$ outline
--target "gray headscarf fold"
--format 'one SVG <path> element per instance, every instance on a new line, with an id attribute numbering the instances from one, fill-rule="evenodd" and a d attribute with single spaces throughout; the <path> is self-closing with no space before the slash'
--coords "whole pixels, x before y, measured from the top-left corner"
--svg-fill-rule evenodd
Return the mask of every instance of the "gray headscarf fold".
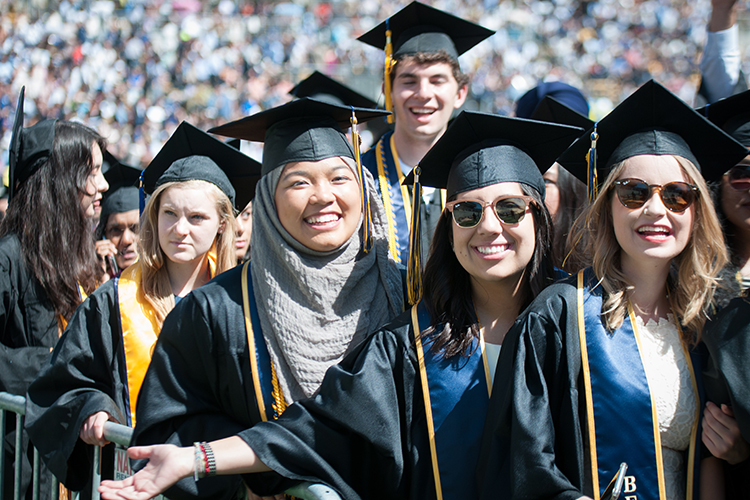
<path id="1" fill-rule="evenodd" d="M 257 186 L 253 206 L 253 243 L 251 247 L 251 267 L 255 299 L 264 336 L 281 388 L 288 403 L 301 398 L 312 396 L 318 388 L 328 367 L 340 361 L 348 350 L 401 312 L 403 296 L 400 273 L 389 256 L 385 213 L 371 174 L 365 169 L 373 224 L 373 249 L 367 254 L 361 251 L 361 231 L 357 230 L 342 247 L 332 252 L 320 252 L 312 250 L 298 242 L 283 228 L 277 214 L 274 195 L 283 168 L 277 168 L 262 177 Z M 354 163 L 348 158 L 344 159 L 349 164 Z"/>

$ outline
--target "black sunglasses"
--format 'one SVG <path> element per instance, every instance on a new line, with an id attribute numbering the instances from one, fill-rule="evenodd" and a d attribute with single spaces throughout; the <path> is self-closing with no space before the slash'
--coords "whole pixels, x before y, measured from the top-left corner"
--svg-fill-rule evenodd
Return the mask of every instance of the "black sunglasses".
<path id="1" fill-rule="evenodd" d="M 613 186 L 621 203 L 626 207 L 630 209 L 636 209 L 642 207 L 650 198 L 654 189 L 659 193 L 662 202 L 667 209 L 675 213 L 681 213 L 691 206 L 698 195 L 699 190 L 696 186 L 683 182 L 677 181 L 668 183 L 664 185 L 649 185 L 643 180 L 631 178 L 616 181 Z"/>
<path id="2" fill-rule="evenodd" d="M 750 165 L 739 164 L 731 168 L 727 173 L 729 184 L 734 190 L 741 191 L 746 191 L 750 189 Z"/>
<path id="3" fill-rule="evenodd" d="M 446 204 L 446 209 L 452 213 L 454 222 L 460 227 L 465 228 L 472 228 L 478 225 L 482 220 L 485 208 L 489 206 L 494 206 L 494 212 L 500 222 L 506 224 L 516 224 L 524 219 L 528 206 L 533 202 L 533 198 L 526 196 L 511 196 L 498 199 L 492 202 L 485 203 L 479 200 L 458 200 L 452 201 Z"/>

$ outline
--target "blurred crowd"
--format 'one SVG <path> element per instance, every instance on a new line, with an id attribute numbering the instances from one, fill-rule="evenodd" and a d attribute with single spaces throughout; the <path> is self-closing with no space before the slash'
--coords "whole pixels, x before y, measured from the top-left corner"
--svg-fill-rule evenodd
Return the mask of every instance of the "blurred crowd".
<path id="1" fill-rule="evenodd" d="M 289 101 L 288 90 L 316 69 L 340 80 L 376 100 L 381 92 L 383 52 L 356 41 L 356 37 L 407 3 L 400 0 L 349 0 L 280 2 L 267 0 L 97 0 L 30 0 L 0 3 L 0 163 L 5 166 L 15 99 L 22 85 L 27 88 L 26 123 L 30 124 L 43 117 L 79 120 L 101 132 L 110 142 L 110 151 L 127 164 L 145 166 L 183 119 L 203 129 Z M 585 90 L 595 118 L 601 116 L 648 79 L 655 78 L 683 99 L 691 103 L 699 83 L 698 66 L 711 7 L 709 0 L 610 0 L 588 1 L 558 0 L 438 0 L 427 3 L 497 31 L 495 35 L 461 58 L 462 68 L 473 77 L 466 108 L 510 115 L 515 100 L 542 79 L 559 79 Z M 741 47 L 747 47 L 749 0 L 740 1 Z M 750 48 L 742 54 L 743 71 L 750 75 Z"/>

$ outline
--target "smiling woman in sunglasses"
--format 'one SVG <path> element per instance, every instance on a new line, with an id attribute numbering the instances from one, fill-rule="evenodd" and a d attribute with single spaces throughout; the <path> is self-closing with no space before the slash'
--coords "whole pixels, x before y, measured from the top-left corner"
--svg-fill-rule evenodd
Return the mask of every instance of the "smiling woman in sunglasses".
<path id="1" fill-rule="evenodd" d="M 585 255 L 592 266 L 544 290 L 506 336 L 496 378 L 512 380 L 492 395 L 480 476 L 484 497 L 490 498 L 507 485 L 512 485 L 512 494 L 531 499 L 599 498 L 624 462 L 628 465 L 623 493 L 645 500 L 699 499 L 701 391 L 700 360 L 693 348 L 698 342 L 716 284 L 715 276 L 727 258 L 721 231 L 703 176 L 711 179 L 744 156 L 743 148 L 653 80 L 639 89 L 573 145 L 557 161 L 582 180 L 604 179 L 593 202 L 583 213 L 569 240 L 578 244 L 573 251 Z M 719 498 L 710 481 L 718 478 L 715 460 L 703 476 L 710 498 Z"/>
<path id="2" fill-rule="evenodd" d="M 448 203 L 439 220 L 424 273 L 424 300 L 372 335 L 338 365 L 329 369 L 316 397 L 295 403 L 275 422 L 261 423 L 231 439 L 211 443 L 217 474 L 261 471 L 265 465 L 289 479 L 321 481 L 335 488 L 345 498 L 457 499 L 476 498 L 477 492 L 473 479 L 495 364 L 504 335 L 522 309 L 549 283 L 553 268 L 547 256 L 551 234 L 550 216 L 544 204 L 544 182 L 541 173 L 582 129 L 464 111 L 422 161 L 419 182 L 431 187 L 446 188 Z M 145 497 L 160 489 L 143 489 L 167 479 L 161 471 L 170 470 L 181 476 L 192 472 L 193 448 L 154 448 L 132 453 L 148 453 L 152 460 L 132 484 L 124 483 L 126 498 L 138 498 L 136 484 Z M 263 475 L 244 476 L 254 493 L 276 493 Z M 422 268 L 417 258 L 412 270 Z M 108 490 L 103 498 L 114 498 Z"/>

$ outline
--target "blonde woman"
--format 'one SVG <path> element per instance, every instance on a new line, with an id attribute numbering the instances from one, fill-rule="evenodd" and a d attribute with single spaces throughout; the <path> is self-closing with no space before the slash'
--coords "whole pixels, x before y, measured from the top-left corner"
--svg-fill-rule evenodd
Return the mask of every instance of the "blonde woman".
<path id="1" fill-rule="evenodd" d="M 27 404 L 27 428 L 32 440 L 53 473 L 71 490 L 82 490 L 89 480 L 90 471 L 87 444 L 104 446 L 103 423 L 109 420 L 132 426 L 136 423 L 135 403 L 164 319 L 180 299 L 218 274 L 234 266 L 234 216 L 235 186 L 243 168 L 249 173 L 254 173 L 255 161 L 184 122 L 144 172 L 144 189 L 151 195 L 142 214 L 138 248 L 139 260 L 123 271 L 119 279 L 108 281 L 93 293 L 74 314 L 49 363 L 29 389 Z M 185 136 L 190 136 L 192 148 L 183 146 Z"/>
<path id="2" fill-rule="evenodd" d="M 485 431 L 485 442 L 479 476 L 484 498 L 510 488 L 513 498 L 599 498 L 623 462 L 627 464 L 624 493 L 644 500 L 699 498 L 701 390 L 699 356 L 694 352 L 716 284 L 715 277 L 727 259 L 720 226 L 703 177 L 713 178 L 746 154 L 742 147 L 657 83 L 648 82 L 557 159 L 566 169 L 586 180 L 586 156 L 595 158 L 597 174 L 602 181 L 597 198 L 583 214 L 571 240 L 578 243 L 575 250 L 589 258 L 592 266 L 542 292 L 507 335 L 496 376 L 514 380 L 493 393 Z M 717 478 L 715 464 L 707 462 L 702 479 L 708 484 Z"/>

